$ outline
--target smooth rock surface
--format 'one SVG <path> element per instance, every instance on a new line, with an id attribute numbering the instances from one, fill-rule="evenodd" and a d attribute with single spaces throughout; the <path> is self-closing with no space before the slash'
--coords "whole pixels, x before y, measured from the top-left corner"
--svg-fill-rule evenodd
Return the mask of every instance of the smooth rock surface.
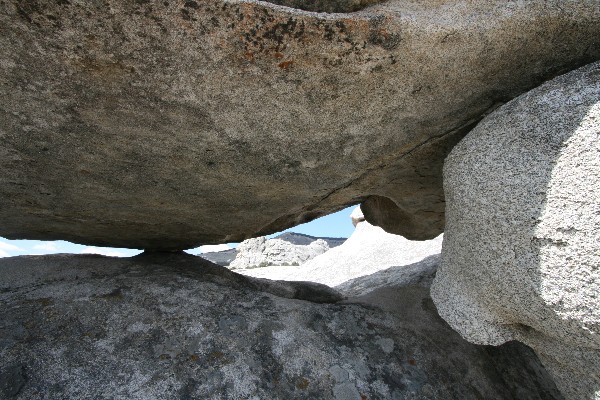
<path id="1" fill-rule="evenodd" d="M 237 248 L 237 253 L 236 258 L 228 265 L 232 269 L 242 269 L 249 268 L 251 269 L 259 267 L 289 265 L 299 265 L 329 250 L 328 243 L 321 239 L 318 239 L 307 245 L 295 245 L 287 241 L 279 239 L 267 239 L 266 236 L 244 240 Z"/>
<path id="2" fill-rule="evenodd" d="M 252 280 L 185 254 L 147 254 L 129 259 L 71 255 L 3 258 L 0 262 L 0 395 L 7 399 L 103 398 L 137 400 L 160 399 L 365 399 L 561 399 L 552 381 L 530 349 L 516 342 L 496 347 L 472 345 L 464 340 L 439 317 L 425 287 L 414 286 L 381 288 L 369 295 L 330 305 L 279 297 L 239 282 Z"/>
<path id="3" fill-rule="evenodd" d="M 0 234 L 5 238 L 58 239 L 101 246 L 178 250 L 205 244 L 233 242 L 278 231 L 376 196 L 363 207 L 367 219 L 412 239 L 430 239 L 442 233 L 444 222 L 441 163 L 450 149 L 489 111 L 560 72 L 600 59 L 600 10 L 597 0 L 474 1 L 458 0 L 392 0 L 352 13 L 314 13 L 263 2 L 223 1 L 36 1 L 4 0 L 0 4 Z M 315 10 L 356 10 L 372 1 L 318 1 Z M 277 0 L 282 4 L 295 5 L 294 0 Z"/>
<path id="4" fill-rule="evenodd" d="M 595 63 L 555 79 L 512 101 L 490 115 L 455 148 L 446 161 L 444 176 L 447 201 L 447 217 L 442 266 L 435 279 L 432 294 L 443 318 L 471 342 L 497 345 L 516 338 L 532 346 L 555 377 L 559 387 L 568 399 L 600 399 L 600 153 L 600 63 Z"/>

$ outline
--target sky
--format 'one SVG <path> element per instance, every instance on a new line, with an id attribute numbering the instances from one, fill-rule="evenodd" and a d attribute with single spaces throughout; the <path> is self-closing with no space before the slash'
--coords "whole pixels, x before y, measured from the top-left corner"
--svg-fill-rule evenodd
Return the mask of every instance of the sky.
<path id="1" fill-rule="evenodd" d="M 139 254 L 142 250 L 88 246 L 62 241 L 11 240 L 0 237 L 0 258 L 22 255 L 38 255 L 62 253 L 95 254 L 118 257 L 126 257 Z M 340 211 L 301 225 L 287 229 L 283 232 L 294 232 L 321 237 L 349 237 L 354 229 L 351 220 L 350 215 L 355 206 Z M 216 245 L 208 245 L 186 251 L 191 254 L 200 254 L 206 252 L 223 250 L 237 246 L 237 243 Z M 268 236 L 271 237 L 275 236 L 279 233 Z"/>

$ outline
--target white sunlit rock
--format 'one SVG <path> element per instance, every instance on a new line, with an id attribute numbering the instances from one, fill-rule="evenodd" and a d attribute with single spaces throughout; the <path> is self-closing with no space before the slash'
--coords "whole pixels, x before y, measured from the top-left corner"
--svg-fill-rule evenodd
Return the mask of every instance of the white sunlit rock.
<path id="1" fill-rule="evenodd" d="M 318 239 L 307 245 L 296 245 L 280 239 L 267 239 L 263 236 L 258 238 L 248 239 L 242 242 L 237 248 L 238 252 L 236 258 L 230 263 L 230 268 L 234 269 L 255 268 L 271 266 L 294 265 L 300 265 L 313 258 L 328 251 L 329 247 L 326 241 L 322 239 Z"/>
<path id="2" fill-rule="evenodd" d="M 533 348 L 554 376 L 559 388 L 568 399 L 600 399 L 600 63 L 595 63 L 557 78 L 510 102 L 488 116 L 454 148 L 445 163 L 444 181 L 446 197 L 446 226 L 442 265 L 432 286 L 432 296 L 442 317 L 466 338 L 476 343 L 497 345 L 515 339 L 525 342 Z"/>
<path id="3" fill-rule="evenodd" d="M 328 251 L 299 266 L 283 267 L 273 267 L 247 270 L 242 273 L 254 276 L 272 279 L 307 281 L 322 283 L 331 286 L 335 286 L 351 279 L 371 274 L 388 268 L 416 263 L 431 255 L 440 254 L 443 235 L 429 241 L 411 241 L 401 236 L 388 233 L 381 228 L 374 226 L 363 220 L 357 223 L 355 230 L 352 234 L 343 244 Z M 359 221 L 361 208 L 357 207 L 351 214 L 352 222 Z"/>

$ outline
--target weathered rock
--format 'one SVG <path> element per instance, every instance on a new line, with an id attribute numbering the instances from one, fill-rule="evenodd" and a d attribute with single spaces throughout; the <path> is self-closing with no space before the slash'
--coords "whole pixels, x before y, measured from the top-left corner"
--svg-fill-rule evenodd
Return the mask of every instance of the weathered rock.
<path id="1" fill-rule="evenodd" d="M 265 237 L 257 237 L 259 238 L 248 239 L 244 241 L 238 246 L 236 258 L 228 265 L 233 269 L 239 269 L 271 266 L 294 265 L 299 265 L 329 250 L 328 243 L 321 239 L 318 239 L 307 245 L 295 245 L 287 241 L 279 239 L 268 239 Z"/>
<path id="2" fill-rule="evenodd" d="M 600 399 L 600 254 L 598 246 L 600 242 L 600 63 L 596 63 L 555 79 L 518 98 L 491 114 L 454 149 L 446 161 L 444 178 L 447 201 L 447 217 L 442 266 L 436 277 L 432 293 L 441 315 L 468 340 L 478 343 L 499 344 L 515 338 L 532 346 L 555 377 L 559 387 L 569 399 Z"/>
<path id="3" fill-rule="evenodd" d="M 444 203 L 441 172 L 443 159 L 456 142 L 490 110 L 559 73 L 600 58 L 600 12 L 597 0 L 491 1 L 391 0 L 351 14 L 318 14 L 261 2 L 223 1 L 116 1 L 98 2 L 6 0 L 0 6 L 0 235 L 9 238 L 64 239 L 87 244 L 152 249 L 185 249 L 204 244 L 236 241 L 281 230 L 377 195 L 382 211 L 365 204 L 367 218 L 411 239 L 433 238 L 443 231 Z M 318 2 L 316 9 L 354 10 L 372 2 L 352 1 Z M 389 214 L 387 221 L 377 217 L 378 212 Z"/>
<path id="4" fill-rule="evenodd" d="M 321 304 L 278 297 L 239 283 L 238 279 L 250 280 L 191 256 L 148 254 L 130 259 L 62 255 L 0 259 L 0 386 L 3 398 L 32 400 L 53 398 L 182 399 L 356 399 L 560 399 L 560 394 L 531 350 L 514 342 L 497 348 L 469 344 L 440 319 L 425 287 L 395 287 L 338 304 Z"/>

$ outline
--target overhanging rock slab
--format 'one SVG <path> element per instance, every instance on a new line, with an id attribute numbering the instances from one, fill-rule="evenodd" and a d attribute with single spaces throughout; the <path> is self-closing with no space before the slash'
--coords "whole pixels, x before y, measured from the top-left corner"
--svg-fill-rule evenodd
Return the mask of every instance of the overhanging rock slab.
<path id="1" fill-rule="evenodd" d="M 0 235 L 9 238 L 64 239 L 87 244 L 153 249 L 185 249 L 201 244 L 234 241 L 279 230 L 371 198 L 363 209 L 368 220 L 411 239 L 435 238 L 444 228 L 444 203 L 441 172 L 444 156 L 487 112 L 553 76 L 599 58 L 600 11 L 596 0 L 506 2 L 422 1 L 388 1 L 351 13 L 315 13 L 262 2 L 216 1 L 156 1 L 56 2 L 11 0 L 0 2 Z M 333 11 L 356 10 L 372 2 L 323 2 L 318 10 Z"/>

